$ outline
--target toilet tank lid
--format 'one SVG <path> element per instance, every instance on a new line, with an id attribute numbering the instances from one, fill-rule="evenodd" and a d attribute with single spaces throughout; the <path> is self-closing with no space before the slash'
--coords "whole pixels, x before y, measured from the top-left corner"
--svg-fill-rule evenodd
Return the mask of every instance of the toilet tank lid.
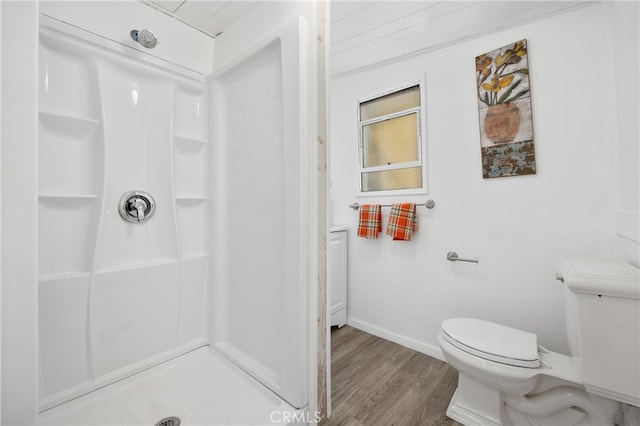
<path id="1" fill-rule="evenodd" d="M 453 318 L 442 321 L 442 331 L 454 340 L 468 348 L 468 352 L 484 358 L 508 364 L 534 368 L 539 366 L 537 343 L 537 334 L 516 329 L 484 320 L 465 318 Z"/>
<path id="2" fill-rule="evenodd" d="M 576 293 L 602 295 L 634 299 L 640 299 L 640 269 L 616 259 L 592 257 L 564 257 L 559 260 L 558 265 L 562 277 L 570 290 Z"/>

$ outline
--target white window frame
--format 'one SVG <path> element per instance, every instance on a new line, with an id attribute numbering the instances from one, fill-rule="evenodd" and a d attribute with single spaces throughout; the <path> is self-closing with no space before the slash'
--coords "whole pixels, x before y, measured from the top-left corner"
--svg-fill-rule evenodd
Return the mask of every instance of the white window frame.
<path id="1" fill-rule="evenodd" d="M 423 194 L 427 194 L 426 145 L 426 140 L 424 128 L 425 85 L 424 79 L 399 86 L 391 90 L 387 90 L 358 100 L 357 105 L 358 129 L 358 192 L 357 196 L 361 197 Z M 364 167 L 364 150 L 363 129 L 365 126 L 391 119 L 409 115 L 415 114 L 417 119 L 417 125 L 418 159 L 414 161 L 394 164 L 369 167 Z M 414 188 L 390 190 L 372 191 L 363 191 L 362 184 L 362 173 L 390 170 L 394 170 L 414 167 L 421 167 L 422 183 L 422 188 Z M 420 106 L 363 121 L 361 119 L 360 108 L 361 104 L 373 100 L 410 88 L 415 86 L 419 86 Z"/>

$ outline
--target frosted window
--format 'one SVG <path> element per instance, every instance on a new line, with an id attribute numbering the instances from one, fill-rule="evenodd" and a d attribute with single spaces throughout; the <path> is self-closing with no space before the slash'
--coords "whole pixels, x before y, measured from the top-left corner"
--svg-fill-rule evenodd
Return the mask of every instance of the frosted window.
<path id="1" fill-rule="evenodd" d="M 417 85 L 362 102 L 359 106 L 360 120 L 360 192 L 374 192 L 421 189 L 425 188 L 422 152 L 420 86 Z"/>
<path id="2" fill-rule="evenodd" d="M 414 167 L 408 168 L 375 172 L 363 173 L 362 178 L 363 192 L 389 190 L 397 190 L 411 188 L 422 188 L 422 172 L 421 167 Z"/>
<path id="3" fill-rule="evenodd" d="M 418 118 L 416 113 L 389 119 L 363 126 L 363 167 L 370 167 L 384 165 L 389 165 L 414 161 L 419 161 L 418 138 Z"/>
<path id="4" fill-rule="evenodd" d="M 419 86 L 415 86 L 402 90 L 364 102 L 360 103 L 360 119 L 363 121 L 411 109 L 420 107 L 420 95 Z"/>

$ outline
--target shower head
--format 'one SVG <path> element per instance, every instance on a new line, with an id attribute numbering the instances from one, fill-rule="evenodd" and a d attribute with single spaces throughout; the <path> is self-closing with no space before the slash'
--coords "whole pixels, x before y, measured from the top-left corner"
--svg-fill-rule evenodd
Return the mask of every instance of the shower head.
<path id="1" fill-rule="evenodd" d="M 157 39 L 155 35 L 150 30 L 144 29 L 139 30 L 131 30 L 130 34 L 132 39 L 136 41 L 146 48 L 150 49 L 155 47 L 157 43 Z"/>

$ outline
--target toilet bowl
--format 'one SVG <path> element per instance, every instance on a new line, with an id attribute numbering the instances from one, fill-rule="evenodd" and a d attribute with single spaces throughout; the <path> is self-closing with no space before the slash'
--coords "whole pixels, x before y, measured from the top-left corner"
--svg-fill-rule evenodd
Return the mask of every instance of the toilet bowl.
<path id="1" fill-rule="evenodd" d="M 605 426 L 613 423 L 613 418 L 619 407 L 619 402 L 589 394 L 580 384 L 580 367 L 577 359 L 569 356 L 549 351 L 541 352 L 534 346 L 539 364 L 537 367 L 524 367 L 511 364 L 520 362 L 519 358 L 505 359 L 500 362 L 484 358 L 481 354 L 473 354 L 460 347 L 460 342 L 452 343 L 451 338 L 446 332 L 449 328 L 451 321 L 457 322 L 458 326 L 471 325 L 470 329 L 477 331 L 487 325 L 487 321 L 460 318 L 444 321 L 438 340 L 447 362 L 459 372 L 458 387 L 447 410 L 447 416 L 467 426 L 478 425 L 577 425 Z"/>
<path id="2" fill-rule="evenodd" d="M 599 426 L 612 425 L 621 402 L 640 407 L 640 365 L 640 285 L 638 269 L 618 261 L 606 259 L 564 258 L 559 261 L 560 277 L 565 286 L 566 321 L 571 356 L 549 351 L 539 346 L 536 334 L 477 319 L 467 318 L 454 318 L 443 321 L 438 340 L 446 361 L 459 372 L 458 386 L 448 407 L 447 416 L 465 425 L 586 425 Z"/>

